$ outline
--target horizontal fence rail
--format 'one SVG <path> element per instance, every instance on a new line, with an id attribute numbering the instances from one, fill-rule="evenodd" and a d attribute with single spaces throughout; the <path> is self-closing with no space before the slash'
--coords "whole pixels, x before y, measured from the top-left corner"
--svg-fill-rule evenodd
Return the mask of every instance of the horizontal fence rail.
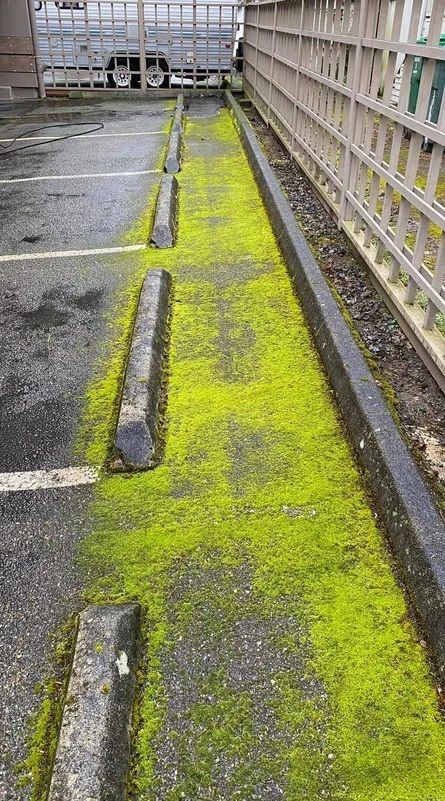
<path id="1" fill-rule="evenodd" d="M 243 88 L 267 124 L 271 126 L 322 196 L 323 200 L 364 260 L 390 308 L 442 388 L 445 389 L 445 166 L 443 157 L 445 142 L 445 103 L 443 99 L 445 79 L 445 0 L 246 0 Z"/>
<path id="2" fill-rule="evenodd" d="M 238 6 L 236 0 L 114 0 L 84 0 L 80 2 L 55 2 L 51 0 L 40 0 L 34 3 L 40 62 L 43 70 L 45 86 L 55 89 L 84 89 L 93 90 L 110 88 L 132 90 L 167 89 L 171 87 L 216 87 L 221 83 L 223 76 L 232 75 L 238 26 Z"/>

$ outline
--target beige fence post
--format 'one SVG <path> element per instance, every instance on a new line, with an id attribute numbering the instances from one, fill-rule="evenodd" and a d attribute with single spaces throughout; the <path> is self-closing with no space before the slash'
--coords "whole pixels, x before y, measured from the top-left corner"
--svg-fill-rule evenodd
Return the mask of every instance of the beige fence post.
<path id="1" fill-rule="evenodd" d="M 276 28 L 277 26 L 277 14 L 278 0 L 275 0 L 274 5 L 273 27 L 271 49 L 270 73 L 269 82 L 269 87 L 267 105 L 267 125 L 270 121 L 270 110 L 272 91 L 273 81 L 274 77 L 275 55 Z"/>
<path id="2" fill-rule="evenodd" d="M 258 65 L 259 41 L 259 33 L 260 11 L 260 6 L 257 2 L 256 9 L 257 12 L 256 17 L 256 32 L 255 55 L 254 83 L 254 104 L 257 98 L 257 87 Z"/>
<path id="3" fill-rule="evenodd" d="M 300 95 L 300 71 L 299 67 L 302 61 L 302 33 L 304 13 L 304 6 L 305 0 L 300 0 L 300 2 L 295 4 L 295 17 L 297 34 L 296 35 L 297 41 L 296 45 L 295 64 L 294 100 L 292 119 L 291 144 L 290 144 L 292 155 L 295 155 L 296 143 L 296 137 L 298 102 Z"/>
<path id="4" fill-rule="evenodd" d="M 348 129 L 343 168 L 343 176 L 340 200 L 339 220 L 350 220 L 352 216 L 352 207 L 346 202 L 346 188 L 355 186 L 357 179 L 357 172 L 356 165 L 352 165 L 351 145 L 361 136 L 361 128 L 363 124 L 363 116 L 364 110 L 357 104 L 357 94 L 363 86 L 363 51 L 362 40 L 365 32 L 369 32 L 374 16 L 373 10 L 376 4 L 371 4 L 371 13 L 369 13 L 369 5 L 367 0 L 359 0 L 354 7 L 354 22 L 356 18 L 356 7 L 360 8 L 355 29 L 356 44 L 355 48 L 351 87 L 352 93 L 349 104 Z"/>

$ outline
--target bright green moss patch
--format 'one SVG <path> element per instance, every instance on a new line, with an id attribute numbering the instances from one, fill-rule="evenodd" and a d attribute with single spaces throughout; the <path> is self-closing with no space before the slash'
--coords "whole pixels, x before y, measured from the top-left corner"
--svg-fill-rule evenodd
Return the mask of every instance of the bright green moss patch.
<path id="1" fill-rule="evenodd" d="M 85 410 L 75 448 L 76 452 L 93 465 L 102 465 L 110 452 L 118 411 L 119 396 L 123 370 L 132 330 L 133 323 L 144 272 L 136 270 L 134 276 L 126 290 L 121 293 L 119 300 L 122 305 L 122 309 L 115 318 L 110 340 L 105 345 L 95 367 L 99 377 L 85 393 Z"/>
<path id="2" fill-rule="evenodd" d="M 36 686 L 35 691 L 44 697 L 39 708 L 31 723 L 29 741 L 29 750 L 27 759 L 17 766 L 18 780 L 18 787 L 30 786 L 29 797 L 31 801 L 46 801 L 50 776 L 57 745 L 60 724 L 62 716 L 69 670 L 71 664 L 76 627 L 74 616 L 58 631 L 51 677 L 42 685 Z"/>
<path id="3" fill-rule="evenodd" d="M 406 607 L 335 413 L 328 390 L 257 189 L 226 109 L 216 117 L 188 121 L 180 197 L 179 237 L 176 249 L 144 253 L 115 324 L 114 357 L 104 378 L 90 388 L 87 411 L 88 453 L 93 460 L 106 450 L 137 293 L 144 269 L 162 266 L 172 271 L 176 285 L 172 322 L 166 450 L 163 465 L 146 474 L 107 477 L 98 487 L 95 508 L 96 530 L 85 545 L 85 557 L 101 566 L 102 577 L 88 592 L 93 600 L 139 599 L 145 609 L 145 674 L 138 706 L 131 788 L 135 798 L 172 800 L 197 798 L 247 801 L 259 797 L 339 801 L 443 801 L 445 797 L 445 734 L 425 656 L 409 623 Z"/>
<path id="4" fill-rule="evenodd" d="M 117 417 L 121 382 L 133 326 L 139 296 L 146 269 L 142 263 L 135 262 L 135 267 L 131 273 L 129 282 L 116 299 L 115 309 L 107 319 L 108 336 L 102 347 L 94 368 L 96 378 L 85 393 L 85 405 L 80 427 L 76 440 L 75 451 L 80 458 L 94 465 L 102 465 L 110 454 Z M 125 239 L 125 244 L 146 242 L 150 231 L 155 211 L 159 185 L 157 184 L 152 189 L 147 208 L 134 228 Z"/>

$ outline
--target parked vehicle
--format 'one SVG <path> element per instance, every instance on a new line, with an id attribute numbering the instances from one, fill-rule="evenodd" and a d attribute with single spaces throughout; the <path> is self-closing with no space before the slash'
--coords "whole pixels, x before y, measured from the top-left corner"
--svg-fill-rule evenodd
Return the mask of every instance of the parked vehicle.
<path id="1" fill-rule="evenodd" d="M 41 59 L 45 69 L 55 76 L 60 73 L 64 82 L 99 82 L 115 88 L 127 89 L 139 86 L 144 68 L 147 88 L 168 88 L 173 76 L 197 83 L 203 79 L 211 83 L 218 83 L 221 76 L 231 72 L 233 51 L 237 25 L 237 3 L 229 0 L 154 0 L 142 3 L 132 0 L 87 0 L 83 2 L 44 0 L 35 3 L 35 9 Z M 143 48 L 145 63 L 140 61 Z"/>

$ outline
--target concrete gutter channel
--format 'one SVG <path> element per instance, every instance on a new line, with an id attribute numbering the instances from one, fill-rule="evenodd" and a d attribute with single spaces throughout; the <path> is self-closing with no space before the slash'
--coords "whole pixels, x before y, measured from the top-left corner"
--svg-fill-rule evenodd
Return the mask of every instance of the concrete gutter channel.
<path id="1" fill-rule="evenodd" d="M 336 395 L 346 429 L 401 568 L 409 592 L 441 674 L 445 671 L 445 527 L 435 500 L 423 480 L 366 363 L 307 244 L 290 207 L 239 104 L 227 90 L 225 98 L 257 182 L 323 364 Z M 136 603 L 117 606 L 91 607 L 82 612 L 49 794 L 47 801 L 88 801 L 92 798 L 124 800 L 130 753 L 130 734 L 141 611 Z M 171 284 L 171 275 L 164 270 L 148 271 L 140 297 L 124 383 L 115 443 L 121 469 L 145 469 L 156 465 L 157 436 Z M 178 184 L 173 174 L 162 178 L 151 242 L 160 248 L 174 245 Z M 182 101 L 180 97 L 172 127 L 167 159 L 172 158 L 169 169 L 180 161 Z"/>

